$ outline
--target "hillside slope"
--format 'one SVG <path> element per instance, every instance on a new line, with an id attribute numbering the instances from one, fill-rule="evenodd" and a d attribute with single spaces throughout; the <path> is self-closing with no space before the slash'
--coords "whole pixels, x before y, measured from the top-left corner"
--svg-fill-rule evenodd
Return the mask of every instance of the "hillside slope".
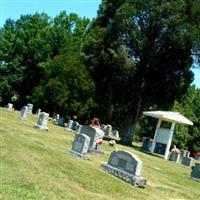
<path id="1" fill-rule="evenodd" d="M 8 112 L 6 109 L 0 108 L 0 131 L 1 149 L 0 156 L 1 166 L 0 175 L 1 179 L 0 190 L 0 199 L 11 200 L 25 200 L 29 199 L 42 200 L 57 200 L 64 199 L 69 200 L 74 199 L 86 200 L 90 199 L 97 200 L 99 199 L 110 200 L 114 199 L 119 200 L 130 200 L 134 199 L 141 200 L 151 200 L 188 199 L 195 200 L 200 199 L 200 183 L 187 178 L 191 170 L 183 166 L 163 159 L 156 156 L 152 156 L 139 151 L 135 148 L 133 148 L 117 145 L 118 149 L 127 150 L 136 154 L 143 162 L 142 176 L 148 179 L 147 188 L 143 189 L 132 186 L 125 182 L 103 171 L 101 171 L 99 167 L 102 162 L 107 162 L 110 152 L 115 149 L 109 146 L 107 140 L 102 146 L 105 155 L 91 155 L 92 160 L 88 161 L 71 156 L 67 152 L 71 147 L 71 143 L 74 137 L 73 133 L 67 132 L 61 127 L 48 123 L 49 131 L 45 132 L 32 127 L 38 121 L 36 116 L 29 116 L 27 120 L 22 121 L 18 120 L 19 112 Z"/>

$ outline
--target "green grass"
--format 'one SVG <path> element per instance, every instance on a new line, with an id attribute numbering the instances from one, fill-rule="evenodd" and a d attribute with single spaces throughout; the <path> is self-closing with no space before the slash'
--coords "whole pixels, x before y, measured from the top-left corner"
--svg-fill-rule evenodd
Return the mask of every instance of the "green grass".
<path id="1" fill-rule="evenodd" d="M 19 112 L 10 112 L 0 107 L 0 134 L 1 146 L 0 159 L 1 163 L 0 174 L 1 179 L 0 190 L 0 199 L 13 200 L 17 199 L 22 200 L 57 200 L 64 199 L 68 200 L 73 199 L 88 200 L 90 199 L 95 200 L 99 199 L 112 200 L 112 199 L 125 200 L 137 199 L 138 200 L 164 200 L 168 199 L 175 200 L 188 199 L 195 200 L 200 199 L 200 183 L 196 181 L 192 180 L 186 177 L 191 173 L 191 170 L 181 165 L 168 161 L 156 156 L 152 156 L 139 151 L 135 148 L 133 148 L 117 145 L 117 148 L 130 151 L 139 156 L 143 163 L 142 176 L 146 177 L 148 181 L 146 189 L 137 188 L 99 169 L 100 163 L 107 162 L 110 152 L 115 149 L 109 146 L 107 140 L 102 146 L 105 155 L 98 155 L 92 154 L 90 161 L 85 160 L 71 156 L 67 152 L 71 147 L 71 143 L 74 137 L 73 133 L 65 132 L 63 128 L 50 123 L 48 125 L 50 131 L 46 132 L 33 128 L 33 124 L 37 122 L 37 117 L 33 116 L 29 116 L 27 120 L 22 121 L 18 119 Z"/>

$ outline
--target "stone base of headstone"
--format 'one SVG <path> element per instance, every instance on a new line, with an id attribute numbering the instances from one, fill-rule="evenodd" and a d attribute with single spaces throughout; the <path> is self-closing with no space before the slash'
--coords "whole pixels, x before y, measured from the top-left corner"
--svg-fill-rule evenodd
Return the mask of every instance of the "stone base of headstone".
<path id="1" fill-rule="evenodd" d="M 43 130 L 48 131 L 48 127 L 44 127 L 37 124 L 36 124 L 32 127 Z"/>
<path id="2" fill-rule="evenodd" d="M 100 168 L 105 171 L 125 181 L 131 184 L 132 185 L 144 188 L 145 186 L 146 188 L 147 181 L 148 180 L 143 177 L 135 176 L 133 175 L 118 169 L 107 164 L 101 164 Z"/>
<path id="3" fill-rule="evenodd" d="M 90 146 L 88 150 L 90 151 L 88 152 L 99 154 L 104 154 L 104 153 L 101 149 L 101 144 L 96 144 L 96 148 L 92 148 Z"/>
<path id="4" fill-rule="evenodd" d="M 27 118 L 19 116 L 18 118 L 21 120 L 25 120 Z"/>
<path id="5" fill-rule="evenodd" d="M 190 176 L 187 177 L 196 181 L 200 182 L 200 179 Z"/>
<path id="6" fill-rule="evenodd" d="M 69 128 L 64 128 L 65 131 L 69 131 L 75 134 L 76 134 L 76 131 L 73 130 Z"/>
<path id="7" fill-rule="evenodd" d="M 82 158 L 87 160 L 91 160 L 90 159 L 89 155 L 80 153 L 73 150 L 69 150 L 69 154 L 74 156 Z"/>
<path id="8" fill-rule="evenodd" d="M 100 154 L 104 154 L 104 152 L 97 148 L 89 148 L 88 151 L 92 153 Z"/>

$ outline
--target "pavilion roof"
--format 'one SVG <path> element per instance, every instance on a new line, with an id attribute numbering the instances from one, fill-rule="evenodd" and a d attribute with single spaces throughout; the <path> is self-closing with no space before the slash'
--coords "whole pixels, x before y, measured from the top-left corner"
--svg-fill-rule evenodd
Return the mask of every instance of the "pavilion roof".
<path id="1" fill-rule="evenodd" d="M 184 116 L 178 112 L 164 111 L 145 111 L 144 110 L 143 115 L 149 116 L 151 117 L 160 119 L 164 121 L 173 122 L 182 124 L 193 125 L 193 122 L 188 119 Z"/>

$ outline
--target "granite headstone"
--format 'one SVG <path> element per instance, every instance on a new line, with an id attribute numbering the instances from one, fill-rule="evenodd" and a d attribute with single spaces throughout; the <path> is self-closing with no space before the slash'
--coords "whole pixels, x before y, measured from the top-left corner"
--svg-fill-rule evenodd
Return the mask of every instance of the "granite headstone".
<path id="1" fill-rule="evenodd" d="M 73 143 L 72 148 L 69 152 L 74 155 L 81 157 L 85 159 L 89 159 L 89 156 L 87 154 L 89 146 L 90 140 L 90 139 L 87 135 L 83 134 L 76 134 L 74 138 L 74 139 Z"/>
<path id="2" fill-rule="evenodd" d="M 110 173 L 117 177 L 118 177 L 124 180 L 133 185 L 139 186 L 141 187 L 145 187 L 147 180 L 141 176 L 142 166 L 142 161 L 135 155 L 129 152 L 125 151 L 113 151 L 110 155 L 109 159 L 107 164 L 103 164 L 101 165 L 101 169 Z"/>

